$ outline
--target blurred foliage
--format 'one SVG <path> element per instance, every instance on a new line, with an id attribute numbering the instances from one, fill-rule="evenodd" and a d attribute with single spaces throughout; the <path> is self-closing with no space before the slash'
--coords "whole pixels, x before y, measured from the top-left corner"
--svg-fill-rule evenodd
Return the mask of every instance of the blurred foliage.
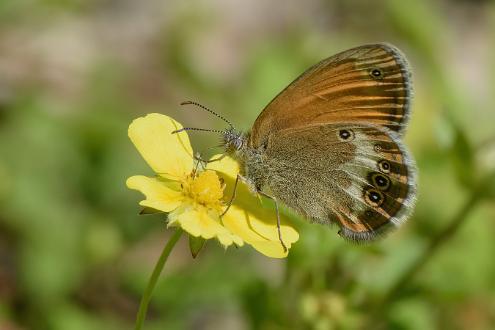
<path id="1" fill-rule="evenodd" d="M 153 298 L 145 329 L 493 329 L 495 325 L 495 202 L 495 77 L 495 2 L 487 1 L 312 0 L 307 2 L 219 1 L 158 1 L 0 0 L 0 5 L 0 289 L 0 329 L 131 329 L 139 300 L 168 233 L 161 215 L 138 216 L 138 194 L 125 188 L 125 179 L 132 174 L 151 173 L 127 139 L 127 127 L 132 119 L 150 112 L 167 113 L 188 126 L 222 128 L 223 123 L 204 113 L 178 106 L 180 101 L 191 99 L 214 108 L 243 129 L 248 129 L 264 105 L 303 70 L 324 57 L 359 44 L 383 41 L 394 43 L 408 55 L 414 69 L 415 102 L 406 141 L 417 160 L 420 181 L 417 208 L 410 222 L 384 241 L 360 247 L 340 240 L 335 231 L 294 218 L 302 237 L 286 260 L 270 260 L 247 248 L 225 250 L 209 241 L 196 260 L 191 257 L 186 239 L 174 250 Z M 193 146 L 205 149 L 217 143 L 217 136 L 192 135 Z"/>

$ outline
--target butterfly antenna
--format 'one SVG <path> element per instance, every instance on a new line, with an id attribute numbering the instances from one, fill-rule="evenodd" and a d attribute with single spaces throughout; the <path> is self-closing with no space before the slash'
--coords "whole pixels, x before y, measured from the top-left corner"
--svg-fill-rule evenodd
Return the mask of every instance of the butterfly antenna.
<path id="1" fill-rule="evenodd" d="M 190 101 L 184 101 L 186 102 L 181 102 L 180 105 L 194 105 L 214 115 L 225 122 L 233 129 L 234 127 L 232 123 L 224 117 L 215 112 L 208 108 L 196 102 Z"/>
<path id="2" fill-rule="evenodd" d="M 186 127 L 179 129 L 172 132 L 172 134 L 175 134 L 184 131 L 203 131 L 207 132 L 222 133 L 222 131 L 218 130 L 209 129 L 199 128 L 189 127 Z"/>

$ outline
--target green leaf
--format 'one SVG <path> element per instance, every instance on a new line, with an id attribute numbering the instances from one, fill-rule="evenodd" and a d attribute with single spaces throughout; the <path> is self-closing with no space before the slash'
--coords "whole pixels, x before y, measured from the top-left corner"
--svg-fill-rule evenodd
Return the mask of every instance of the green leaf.
<path id="1" fill-rule="evenodd" d="M 199 253 L 202 249 L 206 242 L 206 240 L 200 237 L 195 237 L 191 235 L 189 235 L 189 245 L 191 253 L 193 258 L 196 258 Z"/>

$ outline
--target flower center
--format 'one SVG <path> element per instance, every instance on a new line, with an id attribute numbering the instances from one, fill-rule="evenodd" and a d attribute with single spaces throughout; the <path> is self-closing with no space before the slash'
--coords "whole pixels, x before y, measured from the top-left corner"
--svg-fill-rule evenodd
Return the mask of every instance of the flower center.
<path id="1" fill-rule="evenodd" d="M 217 207 L 221 205 L 220 201 L 223 196 L 224 186 L 222 185 L 218 176 L 214 171 L 205 171 L 194 177 L 188 177 L 186 184 L 184 187 L 184 193 L 198 203 L 210 207 Z"/>

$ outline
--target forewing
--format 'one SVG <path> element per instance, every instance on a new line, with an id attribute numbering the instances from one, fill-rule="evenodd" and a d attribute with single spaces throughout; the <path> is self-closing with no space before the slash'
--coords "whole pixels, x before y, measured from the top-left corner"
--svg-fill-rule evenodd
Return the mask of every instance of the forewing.
<path id="1" fill-rule="evenodd" d="M 387 128 L 402 135 L 409 113 L 412 90 L 409 66 L 406 59 L 398 49 L 388 44 L 375 44 L 362 46 L 348 50 L 333 56 L 311 67 L 272 100 L 261 113 L 253 125 L 251 141 L 255 147 L 263 144 L 269 134 L 288 128 L 295 128 L 317 123 L 356 122 L 366 123 Z"/>
<path id="2" fill-rule="evenodd" d="M 279 131 L 271 135 L 267 143 L 266 157 L 270 173 L 267 185 L 273 195 L 306 217 L 320 223 L 329 224 L 334 223 L 339 225 L 341 229 L 339 233 L 345 238 L 360 241 L 373 239 L 402 223 L 408 216 L 413 206 L 415 198 L 415 165 L 408 152 L 394 132 L 380 127 L 358 124 L 317 124 L 309 127 Z"/>

